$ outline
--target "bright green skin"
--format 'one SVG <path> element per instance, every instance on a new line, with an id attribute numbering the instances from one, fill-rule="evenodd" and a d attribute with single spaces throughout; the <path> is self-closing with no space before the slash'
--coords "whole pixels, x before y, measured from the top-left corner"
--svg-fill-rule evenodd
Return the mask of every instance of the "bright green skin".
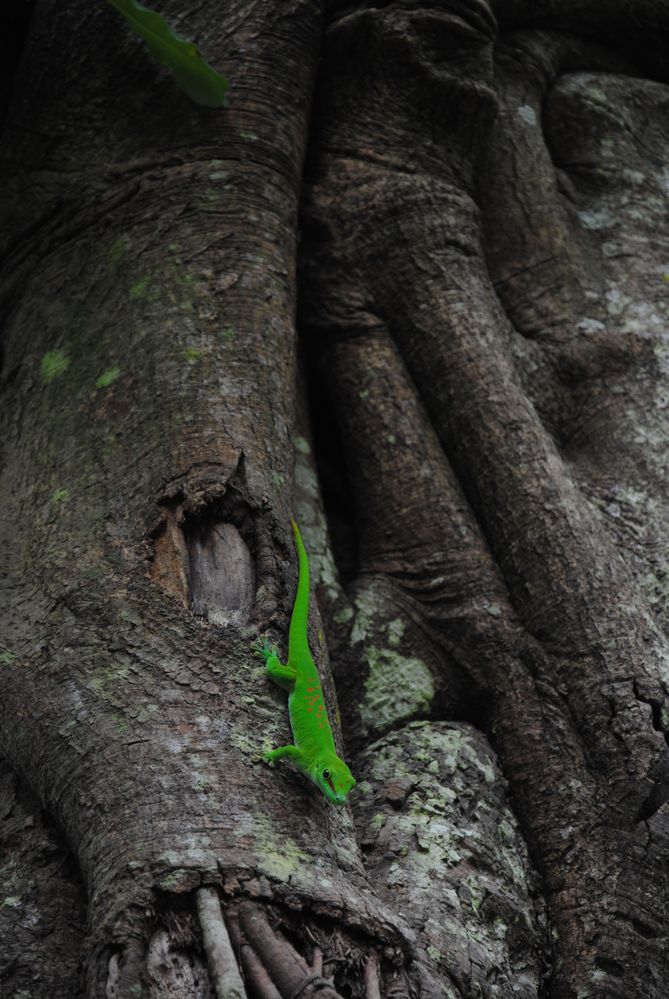
<path id="1" fill-rule="evenodd" d="M 309 570 L 307 556 L 297 524 L 291 520 L 299 566 L 298 583 L 289 632 L 288 664 L 281 664 L 274 648 L 264 641 L 259 653 L 264 660 L 269 677 L 289 692 L 289 714 L 295 745 L 286 745 L 264 754 L 262 758 L 272 763 L 284 757 L 290 758 L 298 769 L 313 781 L 327 798 L 335 804 L 343 804 L 348 793 L 356 783 L 347 765 L 337 755 L 318 673 L 309 649 L 307 631 L 309 604 Z"/>

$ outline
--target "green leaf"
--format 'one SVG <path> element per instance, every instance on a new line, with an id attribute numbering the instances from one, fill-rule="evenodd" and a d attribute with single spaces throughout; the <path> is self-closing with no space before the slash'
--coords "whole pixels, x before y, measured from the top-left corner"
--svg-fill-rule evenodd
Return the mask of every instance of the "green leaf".
<path id="1" fill-rule="evenodd" d="M 227 103 L 226 96 L 229 84 L 226 78 L 212 69 L 204 60 L 195 44 L 182 38 L 173 31 L 161 15 L 145 7 L 136 0 L 108 0 L 123 16 L 130 28 L 144 40 L 152 56 L 161 64 L 173 72 L 179 85 L 194 102 L 209 107 L 219 107 Z"/>

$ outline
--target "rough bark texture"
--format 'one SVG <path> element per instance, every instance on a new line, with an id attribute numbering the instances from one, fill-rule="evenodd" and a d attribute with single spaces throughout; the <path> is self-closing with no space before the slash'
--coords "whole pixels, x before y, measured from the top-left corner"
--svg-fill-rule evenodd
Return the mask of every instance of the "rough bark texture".
<path id="1" fill-rule="evenodd" d="M 76 985 L 85 933 L 85 898 L 73 858 L 63 847 L 57 830 L 27 787 L 3 763 L 0 772 L 0 938 L 3 944 L 0 959 L 0 978 L 3 994 L 9 997 L 52 996 L 56 999 L 72 996 Z"/>
<path id="2" fill-rule="evenodd" d="M 178 95 L 105 3 L 38 0 L 3 131 L 2 318 L 2 646 L 1 927 L 1 991 L 17 998 L 241 995 L 279 997 L 661 999 L 669 983 L 665 942 L 669 905 L 669 767 L 667 281 L 669 7 L 658 0 L 495 0 L 378 3 L 300 0 L 161 5 L 161 10 L 233 80 L 229 110 L 198 110 Z M 286 765 L 269 771 L 255 754 L 288 739 L 285 699 L 267 684 L 252 644 L 265 631 L 283 647 L 297 572 L 287 522 L 297 512 L 318 586 L 309 633 L 335 720 L 335 683 L 347 755 L 359 782 L 348 809 L 334 810 Z M 297 297 L 304 363 L 297 364 Z"/>

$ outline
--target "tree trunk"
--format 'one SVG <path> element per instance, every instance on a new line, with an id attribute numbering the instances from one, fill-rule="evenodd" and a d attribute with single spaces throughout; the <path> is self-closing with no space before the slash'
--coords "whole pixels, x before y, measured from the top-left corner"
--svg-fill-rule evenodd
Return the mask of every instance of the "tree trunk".
<path id="1" fill-rule="evenodd" d="M 0 297 L 3 318 L 2 599 L 7 611 L 2 640 L 0 835 L 3 841 L 0 980 L 7 995 L 119 997 L 438 997 L 662 998 L 667 992 L 669 655 L 666 604 L 667 548 L 667 62 L 669 9 L 657 0 L 612 5 L 595 0 L 351 3 L 304 0 L 204 3 L 188 13 L 174 0 L 159 8 L 232 82 L 230 107 L 219 112 L 192 106 L 102 2 L 38 0 L 7 115 L 1 152 L 5 199 Z M 257 754 L 290 740 L 285 697 L 270 686 L 252 645 L 266 633 L 284 650 L 297 572 L 288 521 L 298 517 L 316 581 L 309 638 L 338 730 L 339 745 L 358 780 L 349 808 L 335 809 L 286 764 L 266 768 Z"/>

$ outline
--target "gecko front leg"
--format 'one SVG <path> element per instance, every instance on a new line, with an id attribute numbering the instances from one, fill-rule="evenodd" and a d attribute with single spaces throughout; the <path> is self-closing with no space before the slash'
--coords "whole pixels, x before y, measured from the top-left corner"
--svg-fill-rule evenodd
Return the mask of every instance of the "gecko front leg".
<path id="1" fill-rule="evenodd" d="M 262 754 L 261 758 L 272 765 L 278 760 L 288 755 L 298 767 L 303 768 L 303 754 L 299 748 L 292 744 L 280 747 L 274 750 L 269 751 Z"/>

